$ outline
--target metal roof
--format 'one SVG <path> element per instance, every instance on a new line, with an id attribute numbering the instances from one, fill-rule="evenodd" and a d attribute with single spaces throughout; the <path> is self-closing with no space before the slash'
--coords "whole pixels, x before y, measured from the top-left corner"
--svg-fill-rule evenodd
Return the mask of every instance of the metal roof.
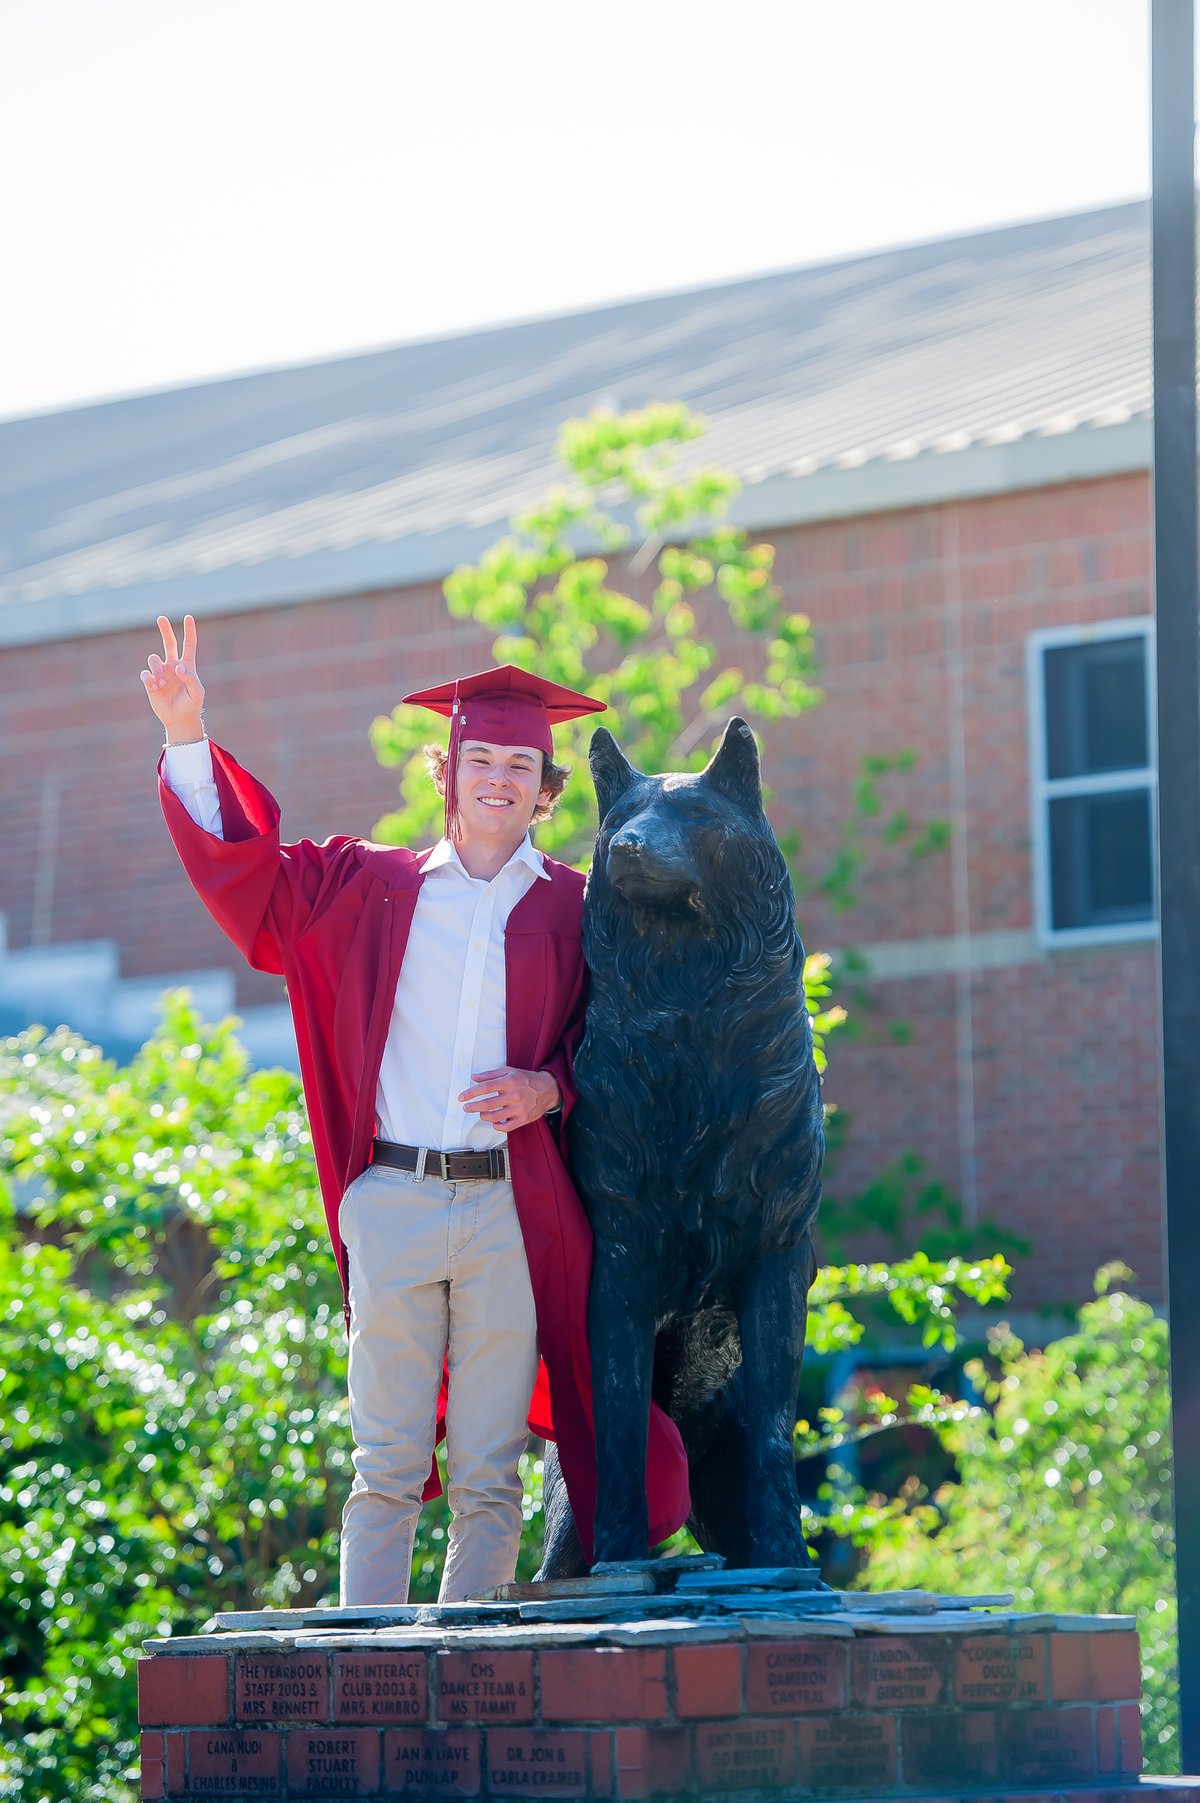
<path id="1" fill-rule="evenodd" d="M 438 577 L 488 544 L 513 511 L 539 495 L 553 475 L 552 446 L 562 420 L 595 407 L 684 399 L 711 422 L 697 457 L 734 469 L 746 484 L 737 515 L 755 529 L 1149 466 L 1151 393 L 1148 206 L 1137 202 L 590 310 L 0 423 L 0 643 L 140 623 L 164 607 L 223 612 Z"/>

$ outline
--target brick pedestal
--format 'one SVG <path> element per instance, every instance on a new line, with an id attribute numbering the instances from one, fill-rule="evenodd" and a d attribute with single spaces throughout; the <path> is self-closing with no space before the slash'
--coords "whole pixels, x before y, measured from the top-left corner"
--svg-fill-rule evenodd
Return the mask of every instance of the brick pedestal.
<path id="1" fill-rule="evenodd" d="M 1138 1646 L 1133 1624 L 1122 1618 L 1065 1618 L 960 1610 L 930 1598 L 805 1615 L 796 1604 L 725 1600 L 717 1614 L 649 1598 L 606 1610 L 597 1598 L 596 1620 L 532 1620 L 527 1602 L 396 1613 L 373 1624 L 338 1620 L 341 1611 L 291 1619 L 283 1612 L 258 1619 L 282 1625 L 153 1643 L 138 1668 L 144 1798 L 505 1798 L 802 1797 L 936 1798 L 1083 1793 L 1115 1803 L 1134 1790 L 1184 1791 L 1189 1781 L 1141 1783 Z"/>

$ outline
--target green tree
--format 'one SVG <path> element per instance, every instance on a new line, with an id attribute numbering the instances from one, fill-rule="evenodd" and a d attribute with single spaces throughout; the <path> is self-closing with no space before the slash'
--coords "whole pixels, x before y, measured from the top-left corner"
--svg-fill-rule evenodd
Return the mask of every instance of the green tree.
<path id="1" fill-rule="evenodd" d="M 605 719 L 634 763 L 649 770 L 702 768 L 725 718 L 740 708 L 762 721 L 797 715 L 818 703 L 809 617 L 786 611 L 772 576 L 774 552 L 722 518 L 739 484 L 724 470 L 681 466 L 682 453 L 704 432 L 703 423 L 679 405 L 658 405 L 623 415 L 601 412 L 565 425 L 557 449 L 570 479 L 525 513 L 476 565 L 457 568 L 443 586 L 452 617 L 472 620 L 495 634 L 494 656 L 576 689 L 586 687 L 609 706 Z M 373 725 L 373 742 L 381 763 L 401 767 L 402 806 L 376 828 L 386 840 L 417 844 L 436 834 L 439 810 L 421 756 L 429 719 L 422 709 L 402 706 Z M 585 782 L 568 786 L 553 820 L 539 830 L 539 844 L 566 861 L 586 861 L 595 827 L 594 797 Z M 762 669 L 755 677 L 720 663 L 714 636 L 720 614 L 760 644 Z M 559 730 L 559 744 L 578 764 L 595 721 L 577 721 Z M 608 555 L 623 552 L 624 588 L 612 581 Z M 581 546 L 600 546 L 605 555 L 587 553 Z"/>
<path id="2" fill-rule="evenodd" d="M 493 656 L 575 689 L 586 689 L 609 706 L 603 719 L 635 766 L 647 771 L 702 769 L 728 717 L 740 712 L 761 729 L 801 716 L 820 702 L 811 620 L 787 608 L 773 576 L 774 547 L 753 541 L 724 517 L 740 486 L 733 474 L 701 464 L 694 448 L 706 426 L 682 404 L 660 404 L 622 415 L 600 410 L 564 425 L 557 448 L 566 478 L 473 565 L 458 567 L 443 585 L 449 613 L 493 632 Z M 881 785 L 891 773 L 911 767 L 912 753 L 902 750 L 894 756 L 865 759 L 851 795 L 841 841 L 826 871 L 798 885 L 822 890 L 833 907 L 850 905 L 868 840 L 919 856 L 945 842 L 945 822 L 914 823 L 901 809 L 886 810 Z M 372 742 L 381 764 L 398 768 L 401 804 L 374 828 L 384 843 L 424 844 L 440 832 L 440 806 L 421 753 L 430 731 L 424 709 L 401 705 L 372 725 Z M 569 783 L 552 819 L 538 829 L 539 845 L 559 859 L 585 866 L 596 828 L 594 795 L 586 781 Z M 831 1001 L 827 957 L 809 959 L 806 985 L 821 1064 L 825 1037 L 844 1017 Z M 579 768 L 595 720 L 577 720 L 557 730 L 560 751 Z M 720 646 L 737 631 L 754 668 L 722 662 Z M 780 838 L 794 864 L 800 840 L 794 832 Z"/>

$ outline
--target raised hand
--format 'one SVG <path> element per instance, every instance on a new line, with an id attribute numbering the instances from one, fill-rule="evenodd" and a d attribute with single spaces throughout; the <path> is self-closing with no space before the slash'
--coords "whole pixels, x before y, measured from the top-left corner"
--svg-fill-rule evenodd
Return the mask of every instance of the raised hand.
<path id="1" fill-rule="evenodd" d="M 203 736 L 202 717 L 204 690 L 196 671 L 197 632 L 194 617 L 185 615 L 182 653 L 178 648 L 173 628 L 166 616 L 159 616 L 157 622 L 162 636 L 164 657 L 151 653 L 141 677 L 151 708 L 164 727 L 167 743 L 180 743 L 197 740 Z"/>

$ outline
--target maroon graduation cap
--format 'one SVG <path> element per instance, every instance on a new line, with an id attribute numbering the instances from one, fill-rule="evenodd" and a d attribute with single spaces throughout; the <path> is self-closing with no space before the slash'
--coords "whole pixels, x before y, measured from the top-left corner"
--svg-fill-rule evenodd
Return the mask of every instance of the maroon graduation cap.
<path id="1" fill-rule="evenodd" d="M 459 750 L 466 739 L 507 746 L 522 745 L 541 750 L 548 758 L 553 753 L 552 726 L 605 709 L 607 704 L 507 664 L 403 696 L 404 703 L 425 707 L 451 720 L 445 783 L 445 831 L 453 839 L 457 818 L 456 774 Z"/>

